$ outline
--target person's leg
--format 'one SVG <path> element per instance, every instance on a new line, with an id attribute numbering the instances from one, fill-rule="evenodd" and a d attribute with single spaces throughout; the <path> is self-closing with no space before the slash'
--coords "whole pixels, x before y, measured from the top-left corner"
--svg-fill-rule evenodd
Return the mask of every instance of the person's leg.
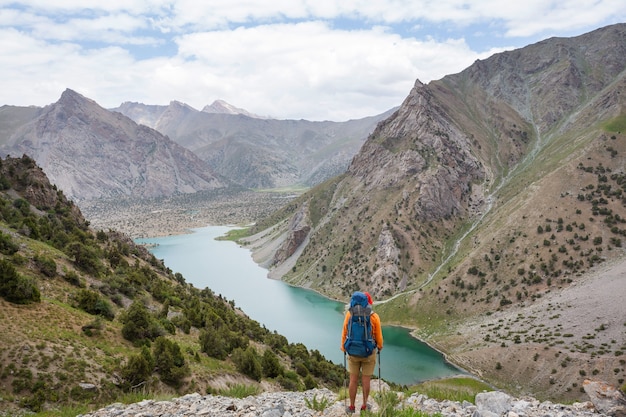
<path id="1" fill-rule="evenodd" d="M 363 406 L 367 407 L 367 402 L 369 395 L 370 389 L 371 375 L 362 375 L 362 382 L 363 402 Z"/>
<path id="2" fill-rule="evenodd" d="M 369 397 L 370 389 L 371 377 L 374 371 L 376 360 L 376 355 L 374 352 L 372 355 L 364 359 L 362 363 L 362 378 L 363 404 L 362 409 L 366 409 L 367 405 L 367 401 Z"/>
<path id="3" fill-rule="evenodd" d="M 350 376 L 349 382 L 348 393 L 350 401 L 350 410 L 353 411 L 355 406 L 355 401 L 358 388 L 358 380 L 360 372 L 360 361 L 353 357 L 348 356 L 348 368 Z"/>
<path id="4" fill-rule="evenodd" d="M 358 386 L 358 378 L 359 374 L 357 373 L 351 373 L 350 376 L 349 388 L 349 392 L 350 406 L 351 408 L 355 406 L 355 402 Z"/>

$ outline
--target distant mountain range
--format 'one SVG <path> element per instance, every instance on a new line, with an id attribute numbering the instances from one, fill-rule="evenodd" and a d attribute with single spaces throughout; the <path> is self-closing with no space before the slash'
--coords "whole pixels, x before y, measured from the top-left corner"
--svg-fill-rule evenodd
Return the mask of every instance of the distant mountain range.
<path id="1" fill-rule="evenodd" d="M 106 110 L 93 101 L 73 91 L 68 88 L 57 102 L 43 108 L 3 106 L 0 110 L 0 148 L 3 153 L 14 156 L 28 155 L 34 159 L 58 188 L 62 189 L 67 196 L 77 201 L 131 197 L 136 198 L 150 198 L 233 186 L 231 182 L 215 173 L 209 165 L 192 152 L 152 129 L 138 124 L 118 113 Z"/>
<path id="2" fill-rule="evenodd" d="M 376 116 L 343 122 L 315 122 L 303 120 L 282 120 L 262 118 L 230 105 L 222 101 L 218 101 L 200 111 L 182 103 L 174 101 L 167 106 L 150 106 L 138 103 L 124 103 L 119 107 L 111 110 L 120 112 L 137 122 L 153 128 L 192 151 L 223 176 L 244 187 L 258 189 L 300 186 L 311 186 L 344 172 L 353 156 L 357 153 L 367 137 L 374 129 L 377 123 L 390 115 L 393 110 Z"/>
<path id="3" fill-rule="evenodd" d="M 318 122 L 264 119 L 222 101 L 217 101 L 199 111 L 179 102 L 172 102 L 167 107 L 128 102 L 115 109 L 109 110 L 68 88 L 58 101 L 43 108 L 8 106 L 0 106 L 0 152 L 14 156 L 28 155 L 34 158 L 53 182 L 75 201 L 120 198 L 154 198 L 224 188 L 250 188 L 307 187 L 323 181 L 346 170 L 349 163 L 378 121 L 384 119 L 388 114 L 346 122 Z"/>

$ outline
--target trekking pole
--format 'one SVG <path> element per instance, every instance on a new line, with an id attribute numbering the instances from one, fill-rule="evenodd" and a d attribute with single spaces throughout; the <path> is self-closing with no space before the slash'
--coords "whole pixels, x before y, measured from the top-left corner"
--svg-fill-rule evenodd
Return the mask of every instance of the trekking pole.
<path id="1" fill-rule="evenodd" d="M 346 357 L 346 353 L 344 350 L 344 378 L 343 383 L 345 399 L 344 400 L 344 405 L 346 409 L 348 406 L 347 404 L 348 394 L 346 386 L 347 372 Z"/>
<path id="2" fill-rule="evenodd" d="M 379 348 L 378 351 L 378 376 L 379 392 L 379 396 L 381 393 L 381 367 L 380 362 L 381 352 Z"/>

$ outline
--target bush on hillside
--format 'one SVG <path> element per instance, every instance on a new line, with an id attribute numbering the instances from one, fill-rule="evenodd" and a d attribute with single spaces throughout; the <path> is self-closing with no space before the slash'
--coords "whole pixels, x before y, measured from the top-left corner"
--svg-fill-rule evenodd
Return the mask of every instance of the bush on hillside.
<path id="1" fill-rule="evenodd" d="M 122 334 L 124 338 L 138 345 L 143 345 L 165 334 L 164 330 L 159 324 L 157 320 L 148 310 L 144 304 L 139 301 L 135 301 L 131 305 L 121 316 L 119 320 L 123 323 Z"/>
<path id="2" fill-rule="evenodd" d="M 274 378 L 280 375 L 284 372 L 283 368 L 280 363 L 277 355 L 269 349 L 266 349 L 263 355 L 261 360 L 263 375 L 269 378 Z"/>
<path id="3" fill-rule="evenodd" d="M 155 362 L 149 348 L 145 346 L 143 346 L 140 353 L 135 355 L 130 356 L 127 363 L 121 370 L 121 375 L 124 382 L 124 389 L 132 389 L 144 384 L 147 382 L 155 367 Z"/>
<path id="4" fill-rule="evenodd" d="M 85 289 L 80 289 L 75 298 L 76 300 L 77 307 L 90 314 L 101 316 L 111 321 L 115 316 L 111 304 L 105 299 L 97 293 L 93 291 Z"/>
<path id="5" fill-rule="evenodd" d="M 154 347 L 154 361 L 156 370 L 159 374 L 162 381 L 167 384 L 174 387 L 180 387 L 184 378 L 190 374 L 190 370 L 186 364 L 185 360 L 178 343 L 164 337 L 159 337 L 155 340 Z"/>
<path id="6" fill-rule="evenodd" d="M 261 362 L 256 351 L 253 347 L 249 346 L 246 350 L 239 348 L 235 349 L 232 354 L 232 358 L 238 371 L 251 378 L 257 381 L 260 381 L 262 377 L 262 369 Z"/>
<path id="7" fill-rule="evenodd" d="M 56 276 L 57 272 L 57 267 L 56 262 L 52 259 L 46 256 L 40 255 L 35 255 L 34 260 L 35 264 L 41 273 L 46 276 L 51 278 Z"/>
<path id="8" fill-rule="evenodd" d="M 80 242 L 75 241 L 70 243 L 66 248 L 66 253 L 74 258 L 74 262 L 79 268 L 85 272 L 98 277 L 104 268 L 100 260 L 99 254 L 95 248 L 86 245 Z"/>
<path id="9" fill-rule="evenodd" d="M 35 280 L 31 278 L 20 275 L 15 268 L 9 261 L 2 259 L 0 262 L 0 295 L 8 301 L 17 304 L 28 304 L 32 302 L 39 302 L 41 297 L 39 290 L 35 284 Z"/>
<path id="10" fill-rule="evenodd" d="M 19 246 L 15 243 L 13 241 L 10 235 L 5 234 L 0 231 L 0 253 L 11 256 L 19 250 Z"/>

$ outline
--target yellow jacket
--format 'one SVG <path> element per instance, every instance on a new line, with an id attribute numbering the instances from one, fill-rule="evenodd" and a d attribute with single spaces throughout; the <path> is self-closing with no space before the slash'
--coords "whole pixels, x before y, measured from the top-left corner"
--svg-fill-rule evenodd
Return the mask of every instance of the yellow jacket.
<path id="1" fill-rule="evenodd" d="M 380 318 L 377 313 L 373 312 L 370 316 L 370 321 L 372 330 L 372 334 L 373 338 L 376 343 L 378 349 L 381 350 L 383 347 L 383 340 L 382 329 L 381 325 Z M 341 350 L 345 352 L 344 344 L 347 338 L 349 321 L 351 316 L 349 310 L 345 315 L 343 326 L 341 344 Z"/>

